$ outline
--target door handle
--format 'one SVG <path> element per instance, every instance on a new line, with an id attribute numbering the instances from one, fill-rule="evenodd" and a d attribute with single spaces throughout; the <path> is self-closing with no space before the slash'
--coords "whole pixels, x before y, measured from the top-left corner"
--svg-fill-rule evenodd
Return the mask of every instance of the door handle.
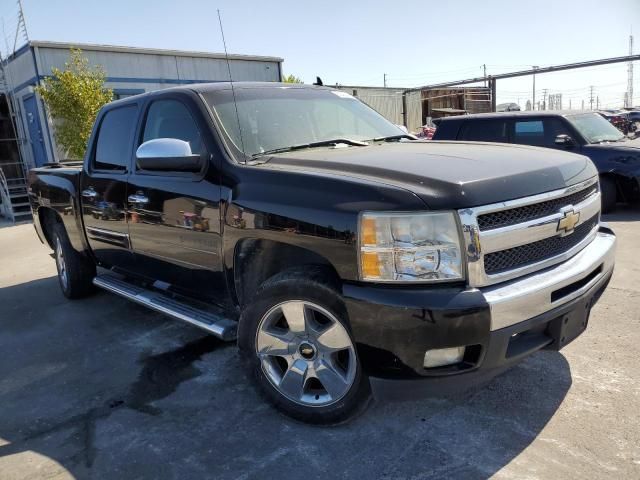
<path id="1" fill-rule="evenodd" d="M 147 198 L 142 191 L 139 191 L 134 194 L 128 196 L 128 200 L 130 203 L 137 204 L 145 204 L 149 202 L 148 196 Z"/>
<path id="2" fill-rule="evenodd" d="M 82 191 L 82 196 L 88 198 L 94 198 L 98 195 L 96 191 L 92 188 L 89 188 Z"/>

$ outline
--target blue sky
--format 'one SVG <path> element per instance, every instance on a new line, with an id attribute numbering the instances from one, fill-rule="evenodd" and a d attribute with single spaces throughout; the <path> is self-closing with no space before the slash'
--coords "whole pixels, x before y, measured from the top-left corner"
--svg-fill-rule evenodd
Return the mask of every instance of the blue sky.
<path id="1" fill-rule="evenodd" d="M 636 52 L 640 52 L 640 0 L 567 0 L 563 1 L 539 0 L 528 2 L 512 0 L 395 2 L 371 0 L 305 2 L 301 1 L 227 1 L 183 0 L 126 1 L 68 0 L 61 2 L 46 0 L 23 0 L 28 31 L 31 39 L 110 44 L 218 52 L 223 50 L 216 15 L 216 8 L 221 9 L 229 53 L 272 55 L 284 57 L 284 73 L 293 73 L 309 83 L 319 74 L 327 84 L 381 85 L 386 72 L 390 86 L 414 86 L 481 75 L 481 64 L 487 64 L 488 74 L 530 67 L 623 55 L 628 53 L 628 37 L 632 27 L 636 34 Z M 564 93 L 566 107 L 570 98 L 575 109 L 582 99 L 588 99 L 588 86 L 594 85 L 603 105 L 621 103 L 626 86 L 626 65 L 620 64 L 571 72 L 537 76 L 537 98 L 546 87 L 551 93 Z M 531 78 L 498 82 L 498 101 L 524 101 L 531 96 Z M 7 36 L 11 36 L 16 12 L 14 0 L 4 0 L 0 10 Z M 640 105 L 640 62 L 636 62 L 635 103 Z"/>

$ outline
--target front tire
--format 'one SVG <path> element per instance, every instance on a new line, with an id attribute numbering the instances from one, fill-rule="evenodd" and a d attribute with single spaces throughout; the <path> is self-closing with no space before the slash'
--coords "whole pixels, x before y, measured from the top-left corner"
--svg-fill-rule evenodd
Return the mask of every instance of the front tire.
<path id="1" fill-rule="evenodd" d="M 263 284 L 242 314 L 239 326 L 238 341 L 241 352 L 247 360 L 248 368 L 269 401 L 277 408 L 288 416 L 307 423 L 331 425 L 345 422 L 365 410 L 371 397 L 370 383 L 362 370 L 347 319 L 347 312 L 340 295 L 312 271 L 279 274 Z"/>
<path id="2" fill-rule="evenodd" d="M 92 280 L 96 275 L 96 267 L 92 260 L 73 249 L 71 245 L 63 225 L 57 222 L 53 227 L 53 244 L 59 283 L 62 291 L 65 296 L 70 299 L 74 299 L 86 297 L 94 291 Z"/>

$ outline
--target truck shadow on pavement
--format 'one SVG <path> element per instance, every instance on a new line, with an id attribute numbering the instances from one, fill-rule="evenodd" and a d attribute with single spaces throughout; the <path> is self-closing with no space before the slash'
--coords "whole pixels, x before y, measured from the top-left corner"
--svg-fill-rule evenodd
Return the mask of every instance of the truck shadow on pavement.
<path id="1" fill-rule="evenodd" d="M 109 294 L 99 293 L 87 300 L 70 302 L 61 297 L 55 276 L 0 289 L 0 471 L 11 477 L 70 475 L 76 478 L 287 478 L 291 477 L 318 478 L 488 478 L 512 460 L 536 438 L 559 407 L 571 385 L 571 371 L 565 358 L 557 352 L 540 352 L 483 387 L 441 397 L 429 396 L 402 401 L 374 403 L 364 415 L 347 425 L 331 428 L 312 427 L 291 421 L 269 407 L 251 385 L 234 346 L 205 335 L 195 328 L 178 324 Z"/>

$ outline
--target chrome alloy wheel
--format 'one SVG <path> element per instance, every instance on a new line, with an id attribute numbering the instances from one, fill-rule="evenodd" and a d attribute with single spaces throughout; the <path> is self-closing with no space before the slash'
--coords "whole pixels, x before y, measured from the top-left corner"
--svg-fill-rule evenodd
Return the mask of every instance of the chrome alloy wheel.
<path id="1" fill-rule="evenodd" d="M 58 268 L 58 273 L 64 289 L 66 289 L 68 285 L 68 276 L 61 240 L 56 237 L 56 246 L 55 257 Z"/>
<path id="2" fill-rule="evenodd" d="M 293 300 L 276 305 L 267 312 L 260 321 L 256 336 L 256 349 L 264 373 L 275 388 L 284 396 L 300 405 L 314 407 L 326 406 L 335 403 L 345 396 L 355 380 L 357 363 L 355 348 L 346 329 L 331 312 L 309 301 Z"/>

